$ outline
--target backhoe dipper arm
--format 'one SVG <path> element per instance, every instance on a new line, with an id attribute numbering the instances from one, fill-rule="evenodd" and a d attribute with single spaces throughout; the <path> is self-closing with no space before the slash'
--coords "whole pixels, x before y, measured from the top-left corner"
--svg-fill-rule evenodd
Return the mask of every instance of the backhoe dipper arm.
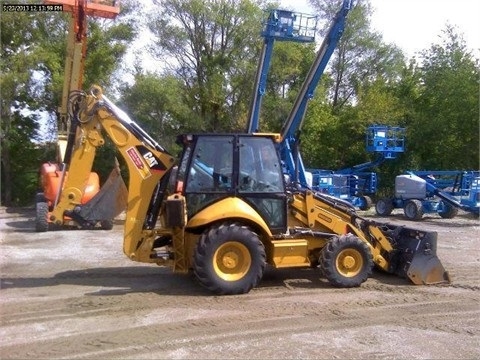
<path id="1" fill-rule="evenodd" d="M 81 197 L 93 164 L 97 147 L 103 146 L 102 128 L 112 141 L 125 160 L 129 173 L 129 181 L 124 240 L 124 253 L 133 260 L 139 260 L 136 252 L 150 230 L 144 230 L 144 225 L 150 205 L 150 201 L 160 181 L 174 165 L 175 159 L 124 112 L 114 105 L 108 98 L 103 95 L 100 87 L 93 87 L 90 94 L 80 93 L 76 96 L 82 97 L 78 101 L 78 133 L 70 162 L 68 166 L 69 175 L 65 182 L 64 189 L 58 204 L 52 213 L 52 220 L 62 219 L 64 215 L 68 215 L 81 209 Z"/>

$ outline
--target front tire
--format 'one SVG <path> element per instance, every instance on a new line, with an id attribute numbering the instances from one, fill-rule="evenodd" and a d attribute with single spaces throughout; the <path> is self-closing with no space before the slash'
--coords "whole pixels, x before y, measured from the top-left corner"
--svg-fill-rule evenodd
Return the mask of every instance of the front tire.
<path id="1" fill-rule="evenodd" d="M 44 232 L 48 231 L 49 228 L 48 217 L 49 210 L 48 205 L 46 202 L 36 202 L 35 206 L 36 214 L 35 228 L 37 232 Z"/>
<path id="2" fill-rule="evenodd" d="M 348 288 L 353 287 L 357 287 L 367 280 L 371 274 L 374 266 L 372 254 L 369 247 L 364 242 L 354 235 L 350 235 L 334 236 L 321 251 L 320 258 L 320 267 L 324 275 L 331 284 L 336 287 Z"/>
<path id="3" fill-rule="evenodd" d="M 266 256 L 264 247 L 257 234 L 247 227 L 234 223 L 225 223 L 218 226 L 214 226 L 202 234 L 197 244 L 193 259 L 193 270 L 200 284 L 209 290 L 220 295 L 230 295 L 247 293 L 261 281 L 266 265 Z"/>
<path id="4" fill-rule="evenodd" d="M 423 215 L 423 211 L 422 204 L 420 200 L 413 199 L 406 202 L 404 206 L 404 214 L 407 218 L 407 219 L 416 221 L 422 219 Z"/>
<path id="5" fill-rule="evenodd" d="M 394 208 L 392 199 L 386 198 L 381 198 L 383 199 L 379 199 L 376 203 L 375 208 L 377 215 L 382 216 L 388 216 L 392 213 L 393 209 Z"/>

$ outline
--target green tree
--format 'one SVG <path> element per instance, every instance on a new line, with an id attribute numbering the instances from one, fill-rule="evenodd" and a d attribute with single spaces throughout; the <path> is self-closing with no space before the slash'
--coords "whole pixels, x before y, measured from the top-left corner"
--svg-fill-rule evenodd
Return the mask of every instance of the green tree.
<path id="1" fill-rule="evenodd" d="M 480 75 L 479 62 L 467 48 L 463 37 L 457 33 L 454 27 L 447 25 L 443 32 L 440 44 L 434 44 L 428 49 L 422 52 L 422 60 L 415 70 L 419 78 L 419 94 L 415 103 L 416 114 L 408 124 L 409 165 L 417 169 L 440 170 L 473 170 L 479 168 L 479 98 L 479 85 Z"/>
<path id="2" fill-rule="evenodd" d="M 135 75 L 134 83 L 131 87 L 126 85 L 121 89 L 122 95 L 122 104 L 131 115 L 142 127 L 146 131 L 168 150 L 173 152 L 176 148 L 175 141 L 177 135 L 184 132 L 195 131 L 197 125 L 190 116 L 191 110 L 186 106 L 184 84 L 179 78 L 172 75 L 162 75 L 150 73 L 139 73 Z"/>
<path id="3" fill-rule="evenodd" d="M 254 70 L 250 64 L 256 60 L 259 38 L 261 12 L 257 5 L 248 0 L 239 0 L 229 1 L 225 0 L 213 1 L 189 0 L 163 0 L 154 2 L 161 10 L 149 19 L 149 27 L 155 36 L 153 52 L 156 57 L 164 60 L 168 70 L 176 74 L 183 82 L 186 104 L 191 110 L 191 119 L 197 122 L 203 131 L 227 131 L 244 128 L 251 93 Z"/>
<path id="4" fill-rule="evenodd" d="M 2 13 L 1 20 L 1 33 L 2 55 L 0 61 L 1 74 L 0 79 L 0 84 L 2 95 L 0 99 L 1 105 L 1 169 L 2 173 L 1 184 L 2 202 L 8 205 L 21 200 L 21 196 L 31 185 L 29 179 L 32 175 L 30 170 L 35 162 L 38 153 L 32 140 L 39 139 L 37 118 L 39 114 L 34 111 L 44 109 L 37 94 L 41 93 L 36 85 L 38 84 L 36 70 L 41 70 L 36 61 L 36 49 L 34 45 L 39 33 L 39 20 L 35 18 L 33 13 Z M 36 180 L 35 173 L 32 178 Z"/>
<path id="5" fill-rule="evenodd" d="M 315 49 L 313 44 L 305 44 L 294 42 L 285 42 L 281 41 L 274 44 L 271 66 L 267 81 L 266 92 L 262 103 L 263 107 L 260 118 L 260 129 L 263 131 L 272 131 L 279 132 L 289 115 L 296 97 L 310 68 L 315 56 Z"/>
<path id="6" fill-rule="evenodd" d="M 386 44 L 379 33 L 372 30 L 370 19 L 372 15 L 372 9 L 369 0 L 353 1 L 353 6 L 348 15 L 344 32 L 332 57 L 330 64 L 330 75 L 332 83 L 330 94 L 333 108 L 337 111 L 345 104 L 356 102 L 359 89 L 363 84 L 374 81 L 381 77 L 386 81 L 395 80 L 403 68 L 405 60 L 404 55 L 398 47 L 392 44 Z M 343 0 L 311 0 L 312 5 L 324 19 L 333 19 L 335 14 L 341 7 Z M 320 33 L 324 34 L 332 20 L 328 20 L 325 27 Z"/>

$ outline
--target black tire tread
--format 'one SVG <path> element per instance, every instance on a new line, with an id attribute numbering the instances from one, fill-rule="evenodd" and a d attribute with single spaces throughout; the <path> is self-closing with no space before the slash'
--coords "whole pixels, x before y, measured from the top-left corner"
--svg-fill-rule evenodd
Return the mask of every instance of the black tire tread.
<path id="1" fill-rule="evenodd" d="M 193 262 L 193 270 L 196 277 L 202 286 L 214 293 L 221 295 L 229 295 L 248 293 L 253 287 L 257 286 L 263 276 L 266 265 L 266 255 L 264 247 L 256 234 L 248 227 L 235 223 L 226 222 L 218 226 L 213 226 L 202 234 L 197 244 Z M 244 241 L 249 242 L 252 259 L 252 266 L 248 274 L 239 280 L 234 282 L 226 282 L 216 276 L 212 268 L 212 257 L 218 245 L 227 239 L 231 240 L 235 237 L 237 239 L 250 239 L 240 241 L 245 245 Z"/>
<path id="2" fill-rule="evenodd" d="M 453 206 L 449 204 L 444 204 L 446 208 L 446 211 L 440 212 L 438 213 L 442 218 L 447 219 L 451 219 L 457 216 L 458 214 L 458 208 Z"/>
<path id="3" fill-rule="evenodd" d="M 373 203 L 371 198 L 370 197 L 365 195 L 366 196 L 362 196 L 362 200 L 363 199 L 365 203 L 361 206 L 360 205 L 360 210 L 365 211 L 369 210 L 372 206 Z"/>
<path id="4" fill-rule="evenodd" d="M 378 200 L 375 206 L 375 208 L 377 215 L 382 216 L 389 216 L 392 212 L 394 207 L 392 201 L 392 199 L 387 198 L 383 198 Z M 386 208 L 382 210 L 382 206 L 381 205 L 385 205 L 383 206 Z"/>
<path id="5" fill-rule="evenodd" d="M 48 204 L 45 202 L 37 202 L 35 205 L 36 215 L 35 224 L 35 228 L 36 232 L 44 232 L 48 231 L 49 227 L 48 218 L 47 220 L 49 208 L 48 210 Z"/>
<path id="6" fill-rule="evenodd" d="M 423 213 L 422 203 L 420 200 L 416 199 L 411 199 L 406 202 L 404 206 L 404 213 L 407 218 L 407 219 L 417 221 L 422 219 L 424 212 Z M 415 206 L 416 210 L 414 216 L 410 216 L 406 214 L 408 214 L 407 207 L 409 206 Z"/>
<path id="7" fill-rule="evenodd" d="M 358 287 L 370 277 L 374 266 L 373 257 L 369 248 L 366 243 L 365 243 L 357 237 L 349 233 L 348 235 L 334 236 L 321 251 L 320 258 L 320 267 L 323 274 L 332 285 L 336 287 L 348 288 L 349 287 Z M 337 271 L 335 263 L 338 253 L 342 250 L 352 247 L 361 252 L 364 262 L 362 270 L 354 277 L 344 277 Z"/>
<path id="8" fill-rule="evenodd" d="M 102 230 L 112 230 L 113 228 L 114 223 L 113 220 L 104 220 L 100 221 L 100 226 Z"/>

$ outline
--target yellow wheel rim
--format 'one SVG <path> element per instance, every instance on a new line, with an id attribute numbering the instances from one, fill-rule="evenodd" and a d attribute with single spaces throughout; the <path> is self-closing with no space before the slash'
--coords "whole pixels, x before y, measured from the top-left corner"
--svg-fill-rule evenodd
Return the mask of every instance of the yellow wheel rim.
<path id="1" fill-rule="evenodd" d="M 220 278 L 226 281 L 236 281 L 244 277 L 250 268 L 252 261 L 250 253 L 246 246 L 238 242 L 227 242 L 221 245 L 216 251 L 213 258 L 213 264 L 215 272 Z"/>
<path id="2" fill-rule="evenodd" d="M 352 249 L 346 249 L 341 251 L 338 255 L 336 259 L 336 269 L 342 276 L 347 277 L 354 277 L 360 273 L 364 264 L 363 258 L 361 254 L 358 250 Z"/>

